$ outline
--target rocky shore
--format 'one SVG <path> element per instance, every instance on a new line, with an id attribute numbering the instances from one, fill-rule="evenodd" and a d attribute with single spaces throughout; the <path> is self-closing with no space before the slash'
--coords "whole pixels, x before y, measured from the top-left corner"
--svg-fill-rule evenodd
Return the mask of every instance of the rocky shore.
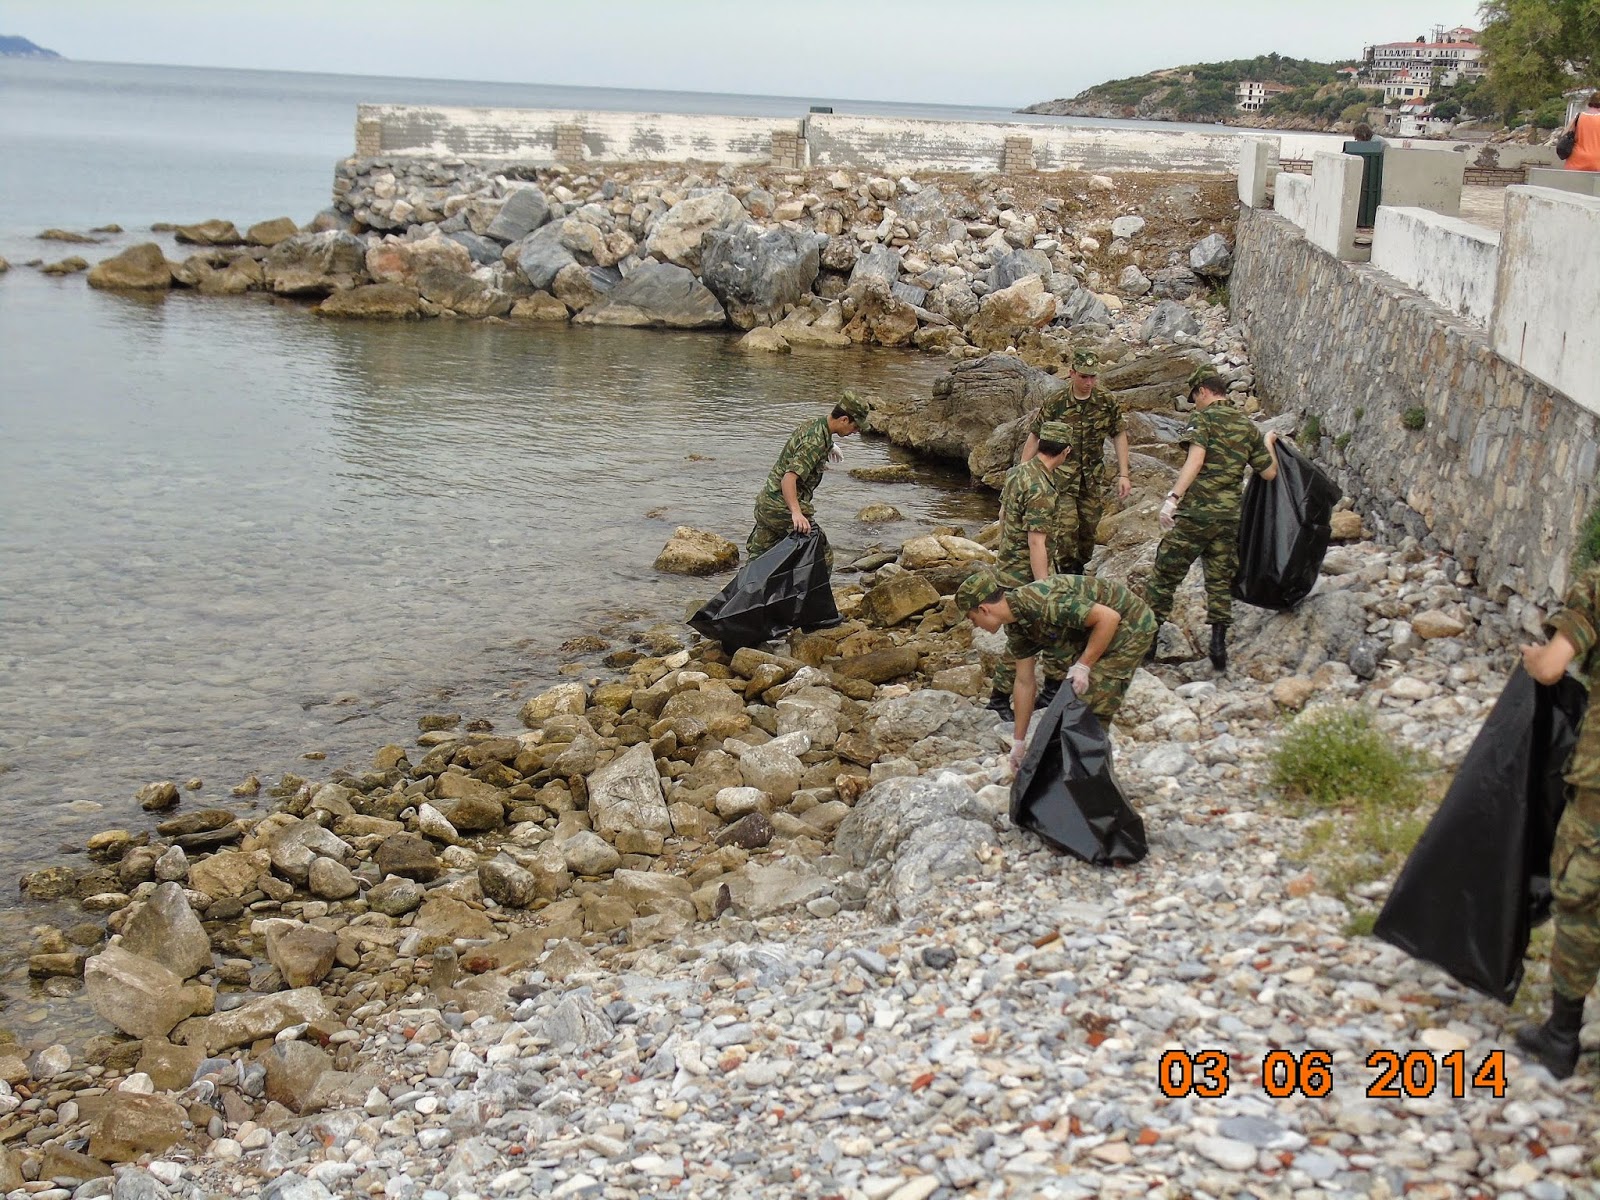
<path id="1" fill-rule="evenodd" d="M 240 229 L 221 218 L 169 229 L 193 253 L 174 263 L 154 241 L 135 245 L 91 267 L 82 254 L 30 264 L 55 275 L 85 271 L 91 287 L 148 293 L 186 287 L 213 296 L 256 292 L 304 301 L 322 316 L 382 319 L 449 317 L 751 331 L 748 348 L 782 352 L 796 346 L 883 345 L 969 355 L 1004 349 L 1030 333 L 1104 330 L 1124 303 L 1146 298 L 1182 300 L 1209 292 L 1230 268 L 1225 236 L 1237 204 L 1229 180 L 1219 176 L 926 176 L 894 180 L 864 173 L 620 166 L 585 173 L 396 159 L 348 160 L 338 168 L 335 206 L 302 228 L 286 217 Z M 40 237 L 95 243 L 94 235 L 51 229 Z"/>

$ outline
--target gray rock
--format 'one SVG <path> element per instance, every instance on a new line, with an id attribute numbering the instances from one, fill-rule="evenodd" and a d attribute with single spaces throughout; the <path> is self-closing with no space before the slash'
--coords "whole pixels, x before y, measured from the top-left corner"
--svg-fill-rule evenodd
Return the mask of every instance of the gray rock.
<path id="1" fill-rule="evenodd" d="M 281 241 L 268 252 L 263 264 L 265 286 L 276 294 L 295 296 L 323 296 L 368 282 L 365 242 L 358 237 L 338 230 L 320 233 L 299 234 Z"/>
<path id="2" fill-rule="evenodd" d="M 527 908 L 538 896 L 538 882 L 533 875 L 504 854 L 478 865 L 477 877 L 485 896 L 507 908 Z"/>
<path id="3" fill-rule="evenodd" d="M 122 946 L 125 950 L 161 964 L 183 979 L 191 977 L 210 967 L 212 960 L 209 937 L 191 908 L 182 887 L 177 882 L 165 882 L 158 886 L 122 929 Z"/>
<path id="4" fill-rule="evenodd" d="M 1071 329 L 1090 324 L 1105 325 L 1111 323 L 1111 316 L 1103 301 L 1090 290 L 1058 272 L 1048 280 L 1051 289 L 1057 296 L 1057 321 Z"/>
<path id="5" fill-rule="evenodd" d="M 308 886 L 313 895 L 326 900 L 342 900 L 358 894 L 359 884 L 351 872 L 342 864 L 332 859 L 319 856 L 311 865 L 308 877 Z"/>
<path id="6" fill-rule="evenodd" d="M 621 856 L 613 847 L 597 834 L 589 830 L 582 830 L 560 843 L 560 849 L 568 869 L 575 874 L 594 876 L 614 871 L 620 864 Z"/>
<path id="7" fill-rule="evenodd" d="M 640 265 L 601 303 L 585 310 L 573 320 L 578 324 L 634 326 L 658 326 L 672 328 L 705 328 L 725 325 L 727 317 L 715 296 L 686 268 L 663 262 L 651 262 Z"/>
<path id="8" fill-rule="evenodd" d="M 544 193 L 536 187 L 523 187 L 510 193 L 496 216 L 485 231 L 486 236 L 504 243 L 519 241 L 550 221 L 550 207 Z"/>
<path id="9" fill-rule="evenodd" d="M 1026 248 L 1012 250 L 1000 257 L 982 277 L 992 290 L 1002 290 L 1029 276 L 1036 275 L 1048 281 L 1054 270 L 1047 255 L 1040 251 Z"/>
<path id="10" fill-rule="evenodd" d="M 1346 660 L 1353 673 L 1360 679 L 1369 680 L 1376 676 L 1384 648 L 1382 642 L 1375 638 L 1363 637 L 1350 647 Z"/>
<path id="11" fill-rule="evenodd" d="M 84 974 L 87 996 L 96 1013 L 125 1032 L 139 1038 L 163 1037 L 176 1025 L 194 1012 L 194 997 L 183 988 L 183 980 L 167 967 L 118 946 L 111 946 L 87 961 Z"/>
<path id="12" fill-rule="evenodd" d="M 158 1180 L 143 1168 L 131 1166 L 120 1170 L 110 1193 L 112 1200 L 171 1200 L 171 1192 Z"/>
<path id="13" fill-rule="evenodd" d="M 596 771 L 588 778 L 589 808 L 595 831 L 604 836 L 631 830 L 641 830 L 670 835 L 673 830 L 650 745 L 646 741 L 631 748 Z"/>
<path id="14" fill-rule="evenodd" d="M 1234 626 L 1230 658 L 1242 667 L 1250 667 L 1261 678 L 1275 678 L 1285 675 L 1309 675 L 1324 662 L 1347 660 L 1365 634 L 1366 611 L 1354 594 L 1343 590 L 1314 593 L 1289 613 L 1271 613 L 1244 605 Z"/>
<path id="15" fill-rule="evenodd" d="M 1158 341 L 1173 341 L 1179 333 L 1192 335 L 1199 332 L 1199 323 L 1187 307 L 1173 300 L 1162 300 L 1146 320 L 1141 330 L 1141 339 L 1147 343 Z"/>
<path id="16" fill-rule="evenodd" d="M 504 253 L 505 260 L 513 264 L 535 290 L 548 290 L 562 269 L 577 262 L 576 256 L 561 242 L 562 223 L 546 224 L 508 247 Z"/>
<path id="17" fill-rule="evenodd" d="M 282 1175 L 265 1185 L 260 1194 L 260 1200 L 333 1200 L 333 1196 L 323 1184 L 314 1180 L 303 1178 L 297 1175 Z"/>
<path id="18" fill-rule="evenodd" d="M 503 247 L 496 242 L 467 230 L 447 232 L 447 237 L 461 245 L 467 250 L 475 265 L 492 265 L 501 261 Z"/>
<path id="19" fill-rule="evenodd" d="M 412 880 L 398 877 L 390 877 L 369 890 L 366 896 L 367 904 L 372 910 L 393 917 L 397 917 L 413 911 L 421 905 L 425 895 L 424 889 Z"/>
<path id="20" fill-rule="evenodd" d="M 809 294 L 819 271 L 819 238 L 815 235 L 781 228 L 763 231 L 758 225 L 746 224 L 726 229 L 712 229 L 705 234 L 701 246 L 701 277 L 706 286 L 723 303 L 733 324 L 742 329 L 777 323 L 788 309 Z"/>
<path id="21" fill-rule="evenodd" d="M 1212 233 L 1190 249 L 1189 265 L 1196 274 L 1212 278 L 1224 278 L 1231 274 L 1233 263 L 1233 254 L 1225 237 L 1219 233 Z"/>
<path id="22" fill-rule="evenodd" d="M 1125 215 L 1114 219 L 1111 224 L 1111 232 L 1114 239 L 1128 239 L 1136 236 L 1146 228 L 1145 218 L 1135 215 Z"/>
<path id="23" fill-rule="evenodd" d="M 1152 286 L 1151 282 L 1144 274 L 1137 265 L 1129 264 L 1122 272 L 1118 280 L 1118 291 L 1126 296 L 1133 297 L 1143 296 L 1151 291 Z"/>
<path id="24" fill-rule="evenodd" d="M 900 250 L 876 243 L 857 259 L 848 281 L 852 285 L 866 278 L 876 278 L 891 286 L 899 279 L 902 255 Z"/>
<path id="25" fill-rule="evenodd" d="M 746 223 L 747 215 L 743 205 L 727 191 L 716 190 L 685 199 L 674 205 L 659 219 L 645 243 L 644 252 L 668 263 L 694 270 L 699 268 L 702 240 L 708 232 Z"/>

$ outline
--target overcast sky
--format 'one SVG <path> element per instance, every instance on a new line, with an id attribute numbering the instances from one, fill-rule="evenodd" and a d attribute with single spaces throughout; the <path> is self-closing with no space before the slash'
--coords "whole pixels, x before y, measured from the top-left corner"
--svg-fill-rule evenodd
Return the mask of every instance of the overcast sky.
<path id="1" fill-rule="evenodd" d="M 1323 60 L 1355 58 L 1367 42 L 1412 39 L 1434 26 L 1476 25 L 1478 4 L 1452 0 L 1354 0 L 1316 4 L 1293 0 L 818 0 L 773 4 L 735 0 L 192 0 L 0 0 L 0 34 L 21 35 L 73 59 L 476 80 L 1010 106 L 1074 94 L 1093 83 L 1177 64 L 1277 53 Z"/>

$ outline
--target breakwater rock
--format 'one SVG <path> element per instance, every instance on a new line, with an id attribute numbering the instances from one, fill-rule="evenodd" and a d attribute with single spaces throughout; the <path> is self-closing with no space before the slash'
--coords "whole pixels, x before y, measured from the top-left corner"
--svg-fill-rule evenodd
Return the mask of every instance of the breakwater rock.
<path id="1" fill-rule="evenodd" d="M 1005 349 L 1033 333 L 1104 330 L 1123 307 L 1204 295 L 1212 285 L 1189 267 L 1190 248 L 1208 234 L 1228 235 L 1237 206 L 1227 179 L 1208 176 L 932 175 L 894 180 L 861 172 L 619 165 L 585 171 L 383 158 L 344 161 L 337 169 L 334 207 L 301 230 L 281 218 L 239 231 L 230 221 L 214 220 L 179 227 L 195 253 L 170 264 L 150 242 L 95 268 L 95 286 L 148 289 L 175 286 L 219 294 L 259 291 L 316 303 L 316 311 L 329 317 L 530 319 L 675 328 L 770 329 L 763 347 L 871 344 L 970 355 Z"/>

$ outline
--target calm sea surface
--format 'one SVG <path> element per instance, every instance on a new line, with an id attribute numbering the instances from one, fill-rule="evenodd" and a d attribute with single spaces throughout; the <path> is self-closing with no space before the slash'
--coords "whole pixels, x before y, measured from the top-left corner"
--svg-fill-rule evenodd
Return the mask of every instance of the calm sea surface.
<path id="1" fill-rule="evenodd" d="M 43 1034 L 76 1020 L 29 989 L 20 969 L 29 926 L 71 912 L 18 902 L 9 879 L 63 857 L 100 828 L 150 826 L 131 796 L 151 779 L 204 780 L 184 806 L 231 802 L 227 789 L 243 778 L 364 765 L 377 745 L 413 738 L 420 713 L 451 709 L 515 729 L 518 698 L 559 678 L 564 640 L 598 630 L 616 642 L 715 591 L 716 584 L 657 575 L 650 563 L 675 524 L 697 524 L 743 540 L 752 498 L 786 433 L 846 385 L 886 394 L 926 390 L 942 363 L 913 354 L 868 351 L 747 358 L 725 336 L 438 322 L 400 325 L 323 323 L 290 303 L 176 294 L 152 302 L 90 291 L 80 275 L 52 279 L 24 264 L 81 253 L 92 262 L 149 235 L 151 222 L 311 216 L 328 204 L 333 163 L 351 151 L 355 104 L 378 101 L 791 115 L 827 97 L 803 99 L 0 60 L 0 253 L 14 265 L 0 280 L 0 823 L 0 1004 L 0 1023 Z M 924 469 L 919 485 L 862 485 L 838 470 L 819 491 L 821 517 L 842 550 L 898 542 L 919 524 L 983 522 L 993 506 L 958 477 Z M 831 101 L 838 110 L 940 118 L 1023 119 L 997 110 Z M 115 222 L 129 231 L 87 248 L 36 239 L 47 226 L 80 230 Z M 853 522 L 860 505 L 887 498 L 909 518 L 876 531 Z M 891 461 L 885 444 L 851 442 L 845 467 Z"/>

